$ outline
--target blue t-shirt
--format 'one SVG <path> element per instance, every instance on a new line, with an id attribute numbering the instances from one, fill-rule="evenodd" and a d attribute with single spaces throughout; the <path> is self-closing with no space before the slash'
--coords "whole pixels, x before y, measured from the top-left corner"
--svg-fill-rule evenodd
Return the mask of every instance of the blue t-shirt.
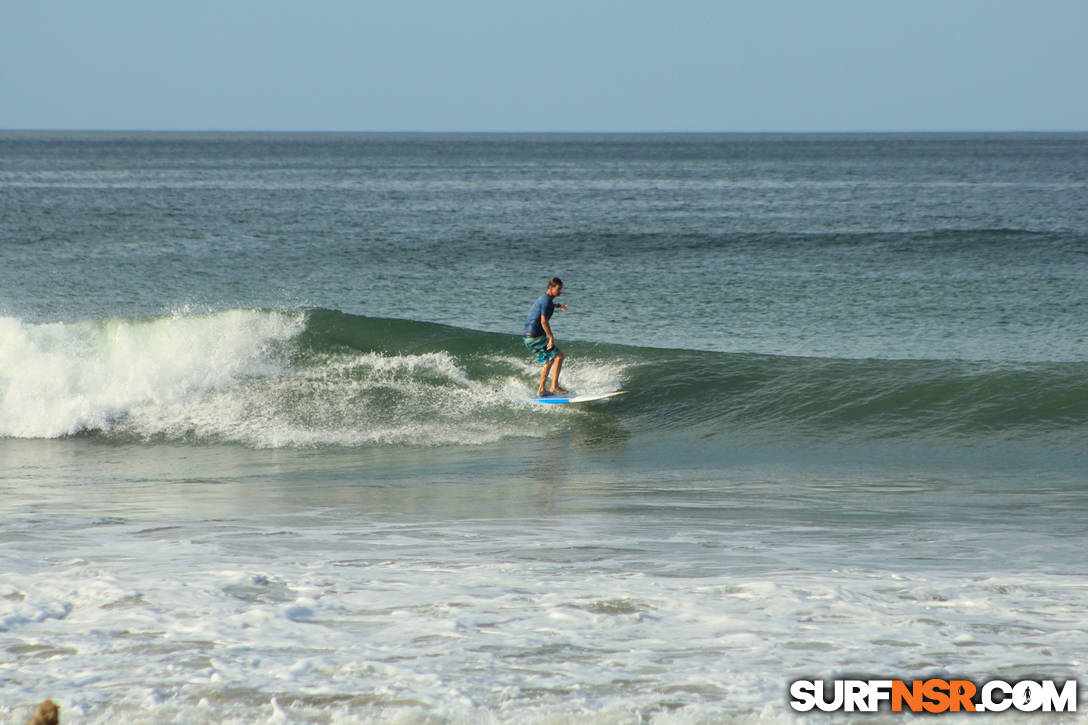
<path id="1" fill-rule="evenodd" d="M 550 320 L 554 310 L 554 299 L 545 293 L 539 299 L 535 301 L 531 308 L 525 324 L 524 335 L 536 337 L 545 335 L 540 319 L 542 315 L 546 319 Z"/>

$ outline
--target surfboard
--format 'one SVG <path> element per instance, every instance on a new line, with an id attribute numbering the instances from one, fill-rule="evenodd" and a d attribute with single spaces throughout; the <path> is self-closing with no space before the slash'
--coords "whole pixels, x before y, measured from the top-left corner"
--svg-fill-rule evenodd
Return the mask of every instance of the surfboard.
<path id="1" fill-rule="evenodd" d="M 547 394 L 540 396 L 532 396 L 529 400 L 534 403 L 547 404 L 572 404 L 603 400 L 626 394 L 629 391 L 621 390 L 613 391 L 582 394 L 571 393 L 557 394 Z"/>

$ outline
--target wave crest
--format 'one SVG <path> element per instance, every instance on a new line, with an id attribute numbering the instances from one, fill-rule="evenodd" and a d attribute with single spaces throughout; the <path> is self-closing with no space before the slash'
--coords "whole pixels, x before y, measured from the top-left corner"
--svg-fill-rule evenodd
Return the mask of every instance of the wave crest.
<path id="1" fill-rule="evenodd" d="M 1055 445 L 1081 445 L 1088 425 L 1088 363 L 1003 364 L 955 361 L 841 360 L 644 348 L 563 341 L 571 359 L 564 371 L 564 383 L 576 390 L 627 388 L 633 393 L 616 403 L 572 409 L 526 405 L 540 368 L 525 354 L 517 336 L 475 331 L 431 323 L 363 317 L 330 310 L 285 311 L 229 310 L 201 315 L 178 314 L 154 319 L 35 324 L 0 317 L 0 437 L 42 438 L 89 434 L 131 438 L 243 443 L 252 446 L 368 445 L 473 445 L 506 439 L 552 435 L 559 426 L 597 438 L 676 431 L 704 437 L 767 435 L 776 438 L 858 439 L 1043 438 Z"/>

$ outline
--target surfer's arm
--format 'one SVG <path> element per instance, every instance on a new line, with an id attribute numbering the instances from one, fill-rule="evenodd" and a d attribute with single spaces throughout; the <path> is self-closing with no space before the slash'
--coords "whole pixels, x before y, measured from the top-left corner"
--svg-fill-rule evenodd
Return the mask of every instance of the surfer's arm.
<path id="1" fill-rule="evenodd" d="M 550 328 L 550 324 L 548 320 L 545 316 L 541 315 L 540 319 L 543 330 L 548 338 L 548 343 L 545 349 L 551 349 L 554 345 L 554 337 Z"/>

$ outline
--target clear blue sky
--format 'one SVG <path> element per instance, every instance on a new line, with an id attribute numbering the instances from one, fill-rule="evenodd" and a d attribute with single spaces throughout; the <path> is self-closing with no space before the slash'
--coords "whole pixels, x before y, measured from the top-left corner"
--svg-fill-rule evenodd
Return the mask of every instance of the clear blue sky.
<path id="1" fill-rule="evenodd" d="M 1088 0 L 535 0 L 6 0 L 0 18 L 0 129 L 439 131 L 782 131 L 1088 130 Z"/>

